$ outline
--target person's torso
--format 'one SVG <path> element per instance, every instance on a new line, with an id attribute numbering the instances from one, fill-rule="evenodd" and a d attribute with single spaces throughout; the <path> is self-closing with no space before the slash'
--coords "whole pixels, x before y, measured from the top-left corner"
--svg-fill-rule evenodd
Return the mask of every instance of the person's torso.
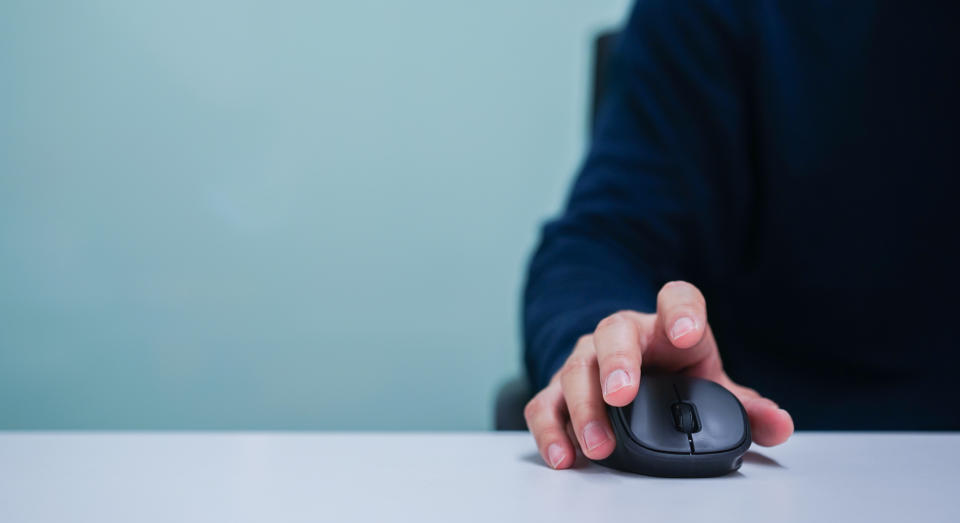
<path id="1" fill-rule="evenodd" d="M 944 2 L 889 2 L 836 3 L 762 2 L 756 26 L 752 85 L 753 181 L 757 198 L 750 211 L 753 230 L 738 252 L 723 254 L 743 260 L 738 269 L 708 284 L 711 316 L 731 372 L 772 395 L 796 385 L 784 375 L 817 382 L 804 389 L 808 410 L 826 402 L 863 411 L 851 415 L 851 428 L 870 425 L 854 418 L 883 415 L 862 410 L 865 395 L 874 394 L 887 411 L 895 403 L 916 411 L 917 428 L 960 425 L 960 408 L 947 412 L 948 424 L 936 424 L 938 405 L 915 405 L 924 396 L 960 395 L 947 383 L 960 359 L 960 340 L 954 330 L 960 310 L 960 234 L 960 180 L 960 5 Z M 809 429 L 829 422 L 821 420 L 806 425 Z"/>

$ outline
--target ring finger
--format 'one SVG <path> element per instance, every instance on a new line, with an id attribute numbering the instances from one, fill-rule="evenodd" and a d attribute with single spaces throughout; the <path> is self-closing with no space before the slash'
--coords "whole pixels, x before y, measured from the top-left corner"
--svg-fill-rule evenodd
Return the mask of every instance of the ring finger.
<path id="1" fill-rule="evenodd" d="M 599 379 L 599 369 L 594 344 L 591 336 L 586 336 L 580 341 L 563 368 L 561 375 L 561 385 L 573 428 L 583 453 L 590 459 L 603 459 L 611 454 L 615 446 L 615 440 L 607 416 Z"/>

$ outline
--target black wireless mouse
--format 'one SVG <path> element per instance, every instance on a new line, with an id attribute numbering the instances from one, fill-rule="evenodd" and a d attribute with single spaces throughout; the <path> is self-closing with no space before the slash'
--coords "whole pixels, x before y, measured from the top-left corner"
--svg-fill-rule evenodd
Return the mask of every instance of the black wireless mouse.
<path id="1" fill-rule="evenodd" d="M 708 380 L 677 375 L 644 375 L 641 379 L 638 393 L 632 404 L 621 407 L 607 407 L 617 446 L 611 456 L 597 463 L 619 470 L 660 477 L 709 477 L 723 475 L 738 469 L 751 442 L 749 422 L 745 410 L 733 394 L 718 384 Z"/>

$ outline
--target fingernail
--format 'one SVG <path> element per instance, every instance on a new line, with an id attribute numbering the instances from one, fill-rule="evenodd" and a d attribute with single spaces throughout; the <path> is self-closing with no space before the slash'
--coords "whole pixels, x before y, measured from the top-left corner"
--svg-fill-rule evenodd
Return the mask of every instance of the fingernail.
<path id="1" fill-rule="evenodd" d="M 616 369 L 608 375 L 604 383 L 604 395 L 611 394 L 631 384 L 630 376 L 622 369 Z"/>
<path id="2" fill-rule="evenodd" d="M 566 459 L 566 455 L 562 447 L 558 444 L 555 443 L 548 446 L 547 452 L 550 466 L 555 469 Z"/>
<path id="3" fill-rule="evenodd" d="M 605 430 L 599 422 L 590 422 L 585 427 L 583 433 L 584 442 L 588 450 L 592 450 L 602 445 L 608 441 L 608 436 Z"/>
<path id="4" fill-rule="evenodd" d="M 671 340 L 675 340 L 692 331 L 696 328 L 696 323 L 690 317 L 680 317 L 674 324 L 669 333 Z"/>

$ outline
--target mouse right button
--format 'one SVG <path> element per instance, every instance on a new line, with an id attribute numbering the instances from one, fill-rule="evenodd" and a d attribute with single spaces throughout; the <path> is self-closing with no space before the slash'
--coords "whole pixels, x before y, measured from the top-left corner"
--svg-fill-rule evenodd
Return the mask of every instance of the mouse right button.
<path id="1" fill-rule="evenodd" d="M 726 389 L 716 383 L 705 380 L 692 380 L 684 385 L 678 386 L 678 391 L 683 399 L 695 404 L 702 430 L 690 435 L 693 445 L 694 454 L 728 451 L 740 446 L 746 436 L 746 419 L 739 401 Z"/>

